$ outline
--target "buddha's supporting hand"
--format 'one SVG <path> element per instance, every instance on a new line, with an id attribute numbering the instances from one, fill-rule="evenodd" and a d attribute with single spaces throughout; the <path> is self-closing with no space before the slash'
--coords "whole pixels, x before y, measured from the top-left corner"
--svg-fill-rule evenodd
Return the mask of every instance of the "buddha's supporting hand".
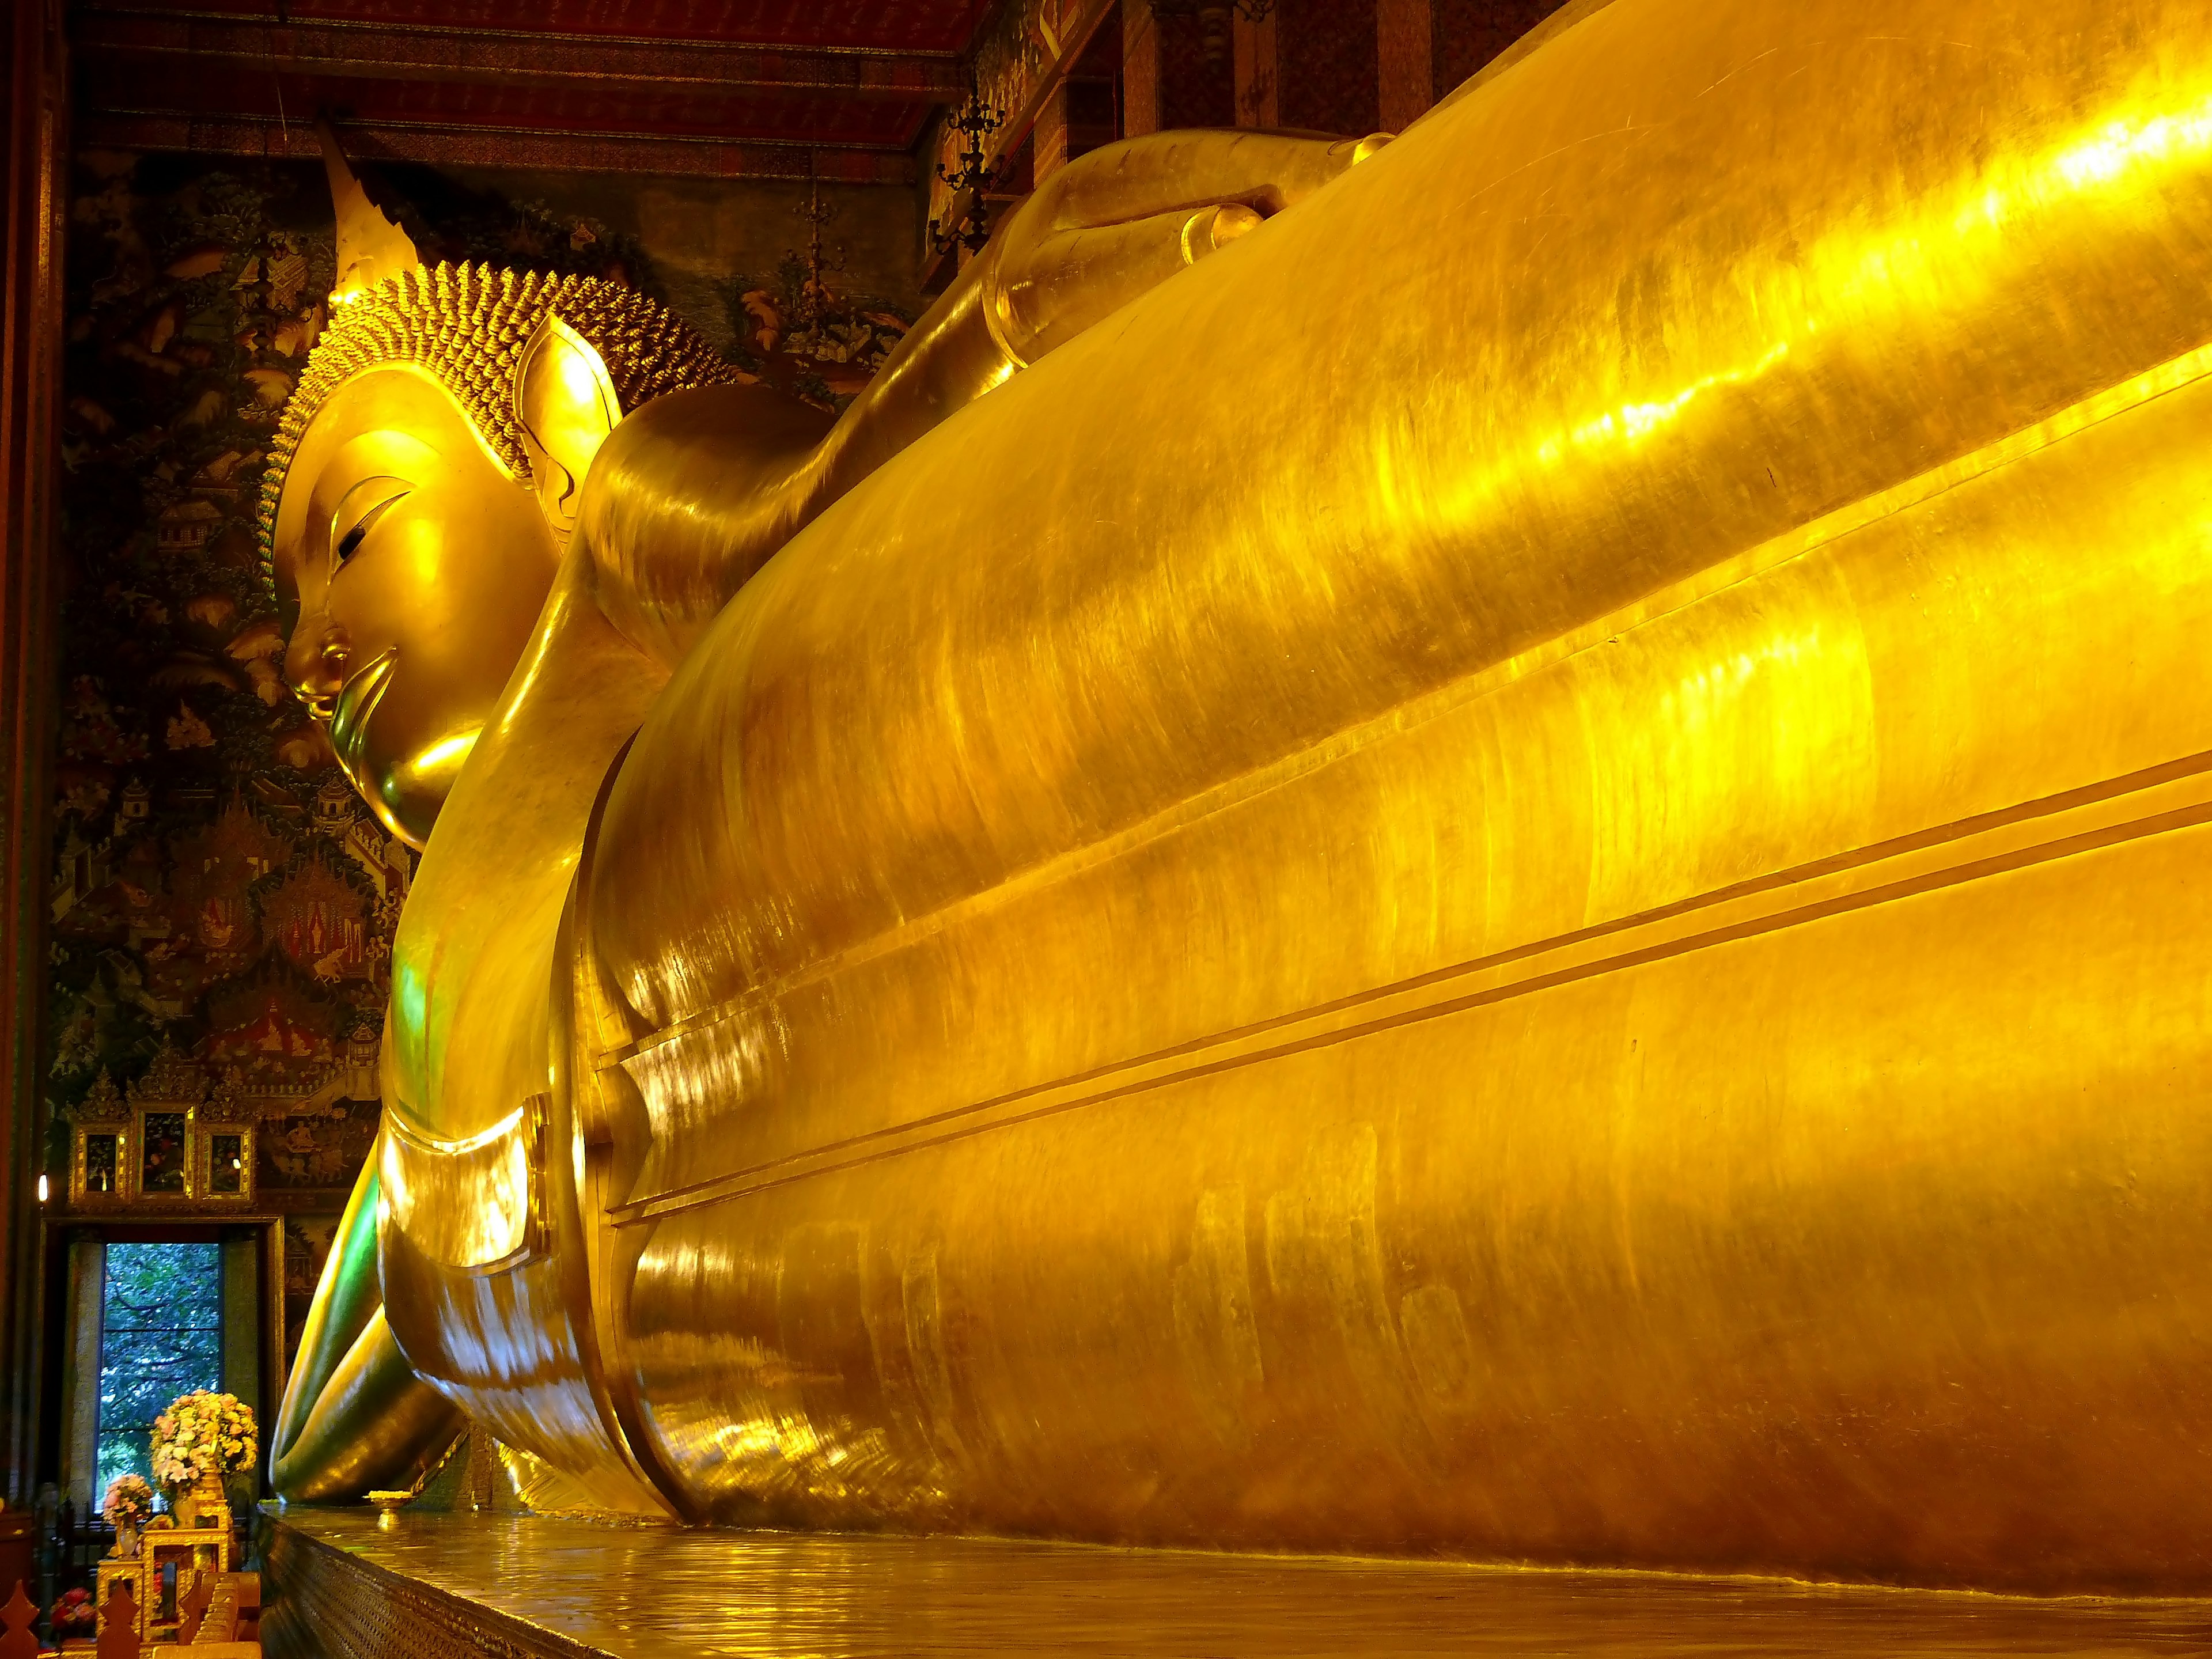
<path id="1" fill-rule="evenodd" d="M 591 548 L 601 606 L 624 637 L 671 671 L 728 599 L 778 549 L 865 477 L 965 405 L 1178 272 L 1312 194 L 1388 142 L 1387 135 L 1342 139 L 1248 131 L 1189 131 L 1155 134 L 1113 144 L 1068 163 L 1019 206 L 915 327 L 878 375 L 825 434 L 804 409 L 762 387 L 715 387 L 665 396 L 622 422 L 599 451 L 582 495 L 579 530 Z"/>

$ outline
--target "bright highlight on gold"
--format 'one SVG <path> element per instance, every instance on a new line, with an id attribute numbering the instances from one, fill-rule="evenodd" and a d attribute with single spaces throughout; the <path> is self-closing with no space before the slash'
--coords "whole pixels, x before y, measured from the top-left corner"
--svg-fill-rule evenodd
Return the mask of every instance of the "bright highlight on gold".
<path id="1" fill-rule="evenodd" d="M 288 664 L 380 812 L 428 845 L 395 951 L 383 1142 L 334 1254 L 274 1443 L 279 1488 L 304 1499 L 409 1486 L 467 1414 L 577 1504 L 717 1522 L 1005 1531 L 1113 1540 L 1793 1572 L 2045 1590 L 2206 1589 L 2212 1470 L 2194 1379 L 2212 1364 L 2212 1036 L 2204 988 L 2212 921 L 2212 12 L 2177 0 L 1621 0 L 1581 7 L 1388 146 L 1251 134 L 1163 134 L 1084 156 L 1027 202 L 834 427 L 753 386 L 632 395 L 659 360 L 609 340 L 567 289 L 452 313 L 508 399 L 373 354 L 318 380 L 270 519 L 277 582 L 301 608 Z M 434 788 L 409 771 L 471 731 L 465 767 Z"/>

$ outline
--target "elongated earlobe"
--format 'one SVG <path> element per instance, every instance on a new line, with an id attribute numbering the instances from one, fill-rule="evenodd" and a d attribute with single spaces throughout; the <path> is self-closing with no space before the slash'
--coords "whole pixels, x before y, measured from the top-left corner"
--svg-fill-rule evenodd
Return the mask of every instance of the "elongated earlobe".
<path id="1" fill-rule="evenodd" d="M 579 489 L 598 449 L 621 418 L 620 404 L 605 362 L 594 347 L 557 318 L 548 313 L 522 349 L 515 380 L 515 412 L 529 458 L 540 505 L 556 536 L 563 544 L 575 523 Z"/>

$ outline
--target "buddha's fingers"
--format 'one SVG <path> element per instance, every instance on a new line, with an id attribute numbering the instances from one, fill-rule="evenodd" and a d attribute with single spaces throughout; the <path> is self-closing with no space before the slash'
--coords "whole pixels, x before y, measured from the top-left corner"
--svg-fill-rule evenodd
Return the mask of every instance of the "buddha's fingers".
<path id="1" fill-rule="evenodd" d="M 994 319 L 1007 347 L 1022 362 L 1032 362 L 1194 262 L 1262 223 L 1260 214 L 1239 203 L 1176 210 L 1101 228 L 1057 231 L 1033 246 L 1010 246 L 1000 257 L 1000 282 L 992 301 Z"/>
<path id="2" fill-rule="evenodd" d="M 1188 130 L 1152 134 L 1112 144 L 1079 158 L 1049 177 L 1020 211 L 1039 240 L 1056 231 L 1115 226 L 1213 203 L 1239 203 L 1267 217 L 1330 182 L 1389 142 L 1388 133 L 1351 138 L 1235 130 Z"/>

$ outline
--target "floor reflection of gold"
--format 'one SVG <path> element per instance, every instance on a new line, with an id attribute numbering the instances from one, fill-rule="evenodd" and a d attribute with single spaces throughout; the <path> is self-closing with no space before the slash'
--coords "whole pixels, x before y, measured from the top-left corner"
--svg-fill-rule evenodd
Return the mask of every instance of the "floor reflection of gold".
<path id="1" fill-rule="evenodd" d="M 1162 1659 L 1316 1659 L 1339 1655 L 1656 1656 L 2127 1655 L 2212 1651 L 2212 1602 L 2019 1599 L 1967 1594 L 1384 1561 L 1213 1555 L 988 1540 L 705 1531 L 534 1516 L 404 1515 L 386 1531 L 369 1511 L 294 1511 L 272 1530 L 271 1595 L 283 1605 L 288 1575 L 321 1573 L 317 1594 L 331 1596 L 332 1571 L 386 1569 L 433 1594 L 494 1610 L 507 1636 L 551 1634 L 544 1650 L 642 1659 L 738 1655 L 746 1659 L 939 1659 L 939 1656 L 1143 1656 Z M 295 1636 L 271 1655 L 349 1659 L 330 1644 L 308 1650 Z M 362 1573 L 363 1595 L 392 1609 L 390 1579 Z M 393 1652 L 423 1653 L 398 1632 Z"/>

